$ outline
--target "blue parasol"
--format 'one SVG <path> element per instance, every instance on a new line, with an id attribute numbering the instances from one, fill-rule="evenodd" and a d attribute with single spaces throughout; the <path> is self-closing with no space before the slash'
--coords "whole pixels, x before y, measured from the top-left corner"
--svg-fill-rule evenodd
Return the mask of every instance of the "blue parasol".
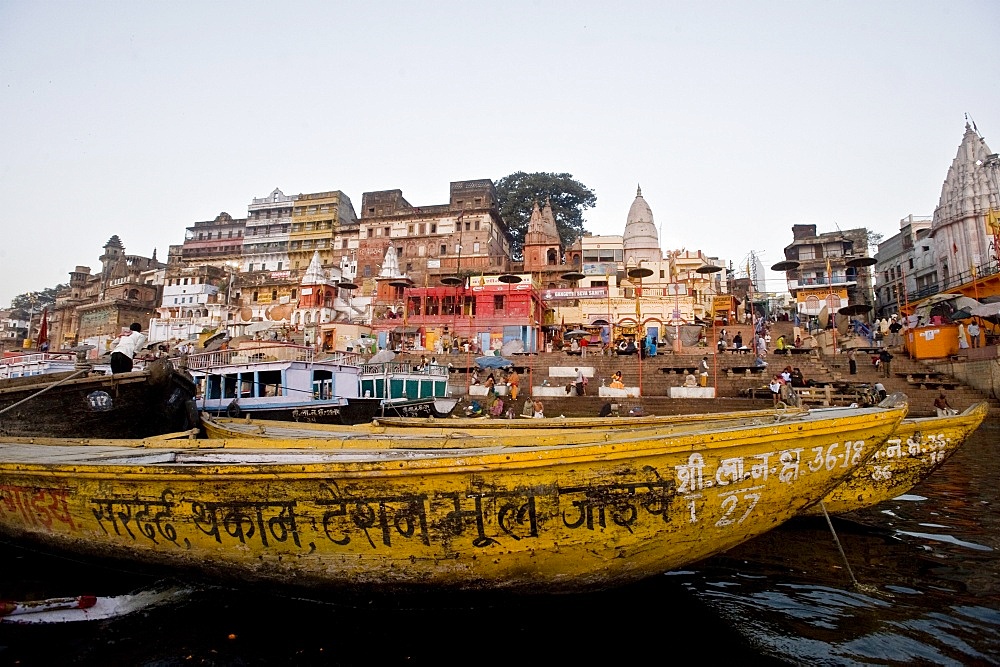
<path id="1" fill-rule="evenodd" d="M 513 361 L 499 356 L 483 356 L 475 358 L 475 364 L 482 368 L 502 368 L 514 365 Z"/>

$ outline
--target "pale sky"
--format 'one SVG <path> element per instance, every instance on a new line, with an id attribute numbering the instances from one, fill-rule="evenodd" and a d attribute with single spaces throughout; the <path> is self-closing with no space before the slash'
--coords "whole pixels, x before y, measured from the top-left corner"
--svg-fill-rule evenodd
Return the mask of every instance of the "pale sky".
<path id="1" fill-rule="evenodd" d="M 969 114 L 993 151 L 1000 150 L 1000 2 L 984 1 L 690 2 L 70 2 L 0 0 L 0 230 L 0 306 L 17 294 L 63 283 L 76 264 L 98 269 L 103 244 L 116 233 L 129 253 L 166 259 L 168 245 L 182 243 L 186 227 L 224 212 L 245 218 L 249 201 L 279 187 L 287 194 L 342 189 L 360 212 L 362 192 L 398 188 L 413 206 L 447 203 L 449 181 L 502 177 L 516 171 L 568 172 L 597 193 L 597 207 L 586 213 L 588 231 L 619 235 L 638 184 L 652 209 L 664 249 L 699 250 L 740 263 L 753 250 L 767 267 L 782 259 L 794 223 L 816 224 L 820 232 L 864 226 L 891 237 L 905 215 L 932 215 Z M 768 271 L 767 290 L 784 290 L 783 280 Z"/>

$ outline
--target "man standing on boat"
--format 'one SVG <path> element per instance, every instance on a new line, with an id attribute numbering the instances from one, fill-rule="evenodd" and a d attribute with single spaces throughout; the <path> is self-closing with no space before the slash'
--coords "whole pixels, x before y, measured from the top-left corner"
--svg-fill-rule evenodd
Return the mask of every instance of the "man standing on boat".
<path id="1" fill-rule="evenodd" d="M 110 362 L 110 366 L 113 374 L 128 372 L 132 370 L 133 366 L 133 359 L 137 351 L 141 349 L 145 345 L 147 338 L 141 331 L 141 324 L 137 323 L 131 323 L 129 334 L 121 336 L 117 344 L 111 353 Z"/>

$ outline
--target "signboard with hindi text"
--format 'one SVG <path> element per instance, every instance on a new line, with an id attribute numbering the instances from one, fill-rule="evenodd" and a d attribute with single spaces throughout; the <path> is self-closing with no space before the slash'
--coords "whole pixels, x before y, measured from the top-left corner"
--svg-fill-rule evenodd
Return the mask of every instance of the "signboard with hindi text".
<path id="1" fill-rule="evenodd" d="M 608 297 L 608 287 L 591 287 L 589 288 L 551 288 L 541 290 L 541 296 L 542 300 L 579 299 L 604 299 Z"/>

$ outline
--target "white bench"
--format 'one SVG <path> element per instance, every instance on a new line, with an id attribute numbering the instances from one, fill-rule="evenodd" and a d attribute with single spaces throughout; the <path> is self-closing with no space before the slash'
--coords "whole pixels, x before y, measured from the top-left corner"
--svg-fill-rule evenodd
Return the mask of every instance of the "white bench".
<path id="1" fill-rule="evenodd" d="M 587 366 L 575 366 L 571 367 L 563 366 L 554 366 L 549 368 L 549 376 L 559 378 L 576 378 L 578 368 L 583 373 L 584 377 L 593 378 L 595 375 L 595 368 Z"/>
<path id="2" fill-rule="evenodd" d="M 469 396 L 485 396 L 488 394 L 487 387 L 481 384 L 479 385 L 471 385 L 469 388 Z M 506 396 L 508 387 L 505 385 L 498 385 L 494 387 L 495 392 L 494 393 L 499 396 Z"/>
<path id="3" fill-rule="evenodd" d="M 634 387 L 614 388 L 606 386 L 599 387 L 599 396 L 604 397 L 618 397 L 639 398 L 639 387 Z"/>
<path id="4" fill-rule="evenodd" d="M 532 397 L 549 397 L 556 398 L 572 396 L 576 396 L 576 392 L 574 387 L 570 392 L 566 391 L 565 385 L 555 385 L 551 386 L 545 385 L 536 385 L 532 387 Z"/>
<path id="5" fill-rule="evenodd" d="M 675 386 L 669 388 L 669 398 L 715 398 L 715 387 L 695 387 Z"/>

